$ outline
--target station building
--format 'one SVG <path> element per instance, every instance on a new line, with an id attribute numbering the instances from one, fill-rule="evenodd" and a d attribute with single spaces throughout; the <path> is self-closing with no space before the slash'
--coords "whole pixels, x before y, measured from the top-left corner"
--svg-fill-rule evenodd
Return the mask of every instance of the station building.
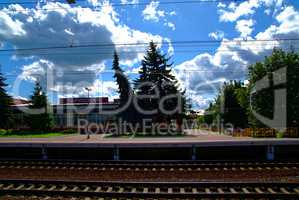
<path id="1" fill-rule="evenodd" d="M 88 121 L 88 123 L 98 123 L 96 124 L 104 123 L 108 121 L 115 120 L 116 110 L 119 104 L 119 100 L 109 101 L 109 97 L 93 97 L 91 98 L 83 97 L 81 98 L 63 98 L 59 99 L 59 104 L 53 104 L 48 108 L 50 113 L 53 113 L 53 116 L 56 128 L 77 128 L 80 119 L 84 119 Z M 14 104 L 13 107 L 14 113 L 18 119 L 18 128 L 22 128 L 26 125 L 24 117 L 25 117 L 24 109 L 29 108 L 30 102 L 26 101 L 14 100 Z"/>

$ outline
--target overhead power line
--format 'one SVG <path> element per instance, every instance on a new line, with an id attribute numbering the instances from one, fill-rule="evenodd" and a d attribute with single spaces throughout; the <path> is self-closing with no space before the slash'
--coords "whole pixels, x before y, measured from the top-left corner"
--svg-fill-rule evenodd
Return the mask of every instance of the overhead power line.
<path id="1" fill-rule="evenodd" d="M 33 51 L 52 50 L 65 49 L 86 48 L 108 47 L 141 47 L 147 47 L 148 43 L 143 42 L 141 43 L 109 43 L 89 44 L 75 45 L 53 46 L 42 47 L 22 48 L 21 48 L 0 49 L 0 52 L 5 52 L 24 51 Z M 233 43 L 237 44 L 248 43 L 249 46 L 251 42 L 257 43 L 255 42 L 266 42 L 293 41 L 299 41 L 299 38 L 282 38 L 278 39 L 270 39 L 248 40 L 204 40 L 176 41 L 172 41 L 171 43 L 172 45 L 183 44 L 198 44 L 198 45 L 202 44 L 225 43 Z M 168 43 L 166 42 L 156 42 L 156 44 L 164 44 L 168 45 Z"/>
<path id="2" fill-rule="evenodd" d="M 12 10 L 12 11 L 21 12 L 26 10 L 27 9 L 33 9 L 37 11 L 49 11 L 62 10 L 66 10 L 75 8 L 84 9 L 90 9 L 94 10 L 105 7 L 109 6 L 118 7 L 126 7 L 145 6 L 147 5 L 151 2 L 133 3 L 116 3 L 104 4 L 95 6 L 91 5 L 85 6 L 81 4 L 72 4 L 71 3 L 70 8 L 63 7 L 47 8 L 40 6 L 42 7 L 32 7 L 38 4 L 36 3 L 38 2 L 32 2 L 28 1 L 30 2 L 12 2 L 6 3 L 0 2 L 0 7 L 2 6 L 6 6 L 16 4 L 22 5 L 25 7 L 21 9 L 20 8 Z M 212 4 L 219 3 L 242 2 L 247 1 L 245 0 L 193 0 L 191 1 L 173 1 L 163 2 L 165 1 L 159 2 L 160 7 L 161 6 L 174 5 L 178 6 L 179 5 L 203 4 L 214 3 Z M 58 3 L 64 3 L 62 2 L 58 1 L 60 2 Z M 44 5 L 48 5 L 46 4 L 41 4 Z M 79 7 L 76 6 L 78 5 Z"/>
<path id="3" fill-rule="evenodd" d="M 243 2 L 247 0 L 193 0 L 185 1 L 187 0 L 182 0 L 180 1 L 163 1 L 159 2 L 159 5 L 179 4 L 187 4 L 206 3 L 218 3 L 223 2 L 221 3 L 239 2 Z M 26 5 L 35 5 L 39 2 L 37 1 L 10 1 L 8 2 L 0 2 L 0 5 L 9 5 L 13 4 Z M 111 3 L 108 5 L 117 6 L 142 6 L 147 5 L 151 3 L 151 1 L 147 1 L 149 2 L 128 3 Z M 44 3 L 51 3 L 49 2 L 58 3 L 67 3 L 67 1 L 66 0 L 64 1 L 49 1 Z M 80 3 L 84 2 L 88 3 L 87 0 L 76 0 L 76 2 L 80 2 Z M 104 4 L 97 6 L 98 7 L 107 6 Z M 79 5 L 75 3 L 70 5 Z"/>

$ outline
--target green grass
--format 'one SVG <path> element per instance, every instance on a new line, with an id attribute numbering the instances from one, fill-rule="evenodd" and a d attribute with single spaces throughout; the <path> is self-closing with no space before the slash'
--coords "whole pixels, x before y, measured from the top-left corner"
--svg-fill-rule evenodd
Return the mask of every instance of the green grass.
<path id="1" fill-rule="evenodd" d="M 61 136 L 70 135 L 70 133 L 58 133 L 55 132 L 51 133 L 37 133 L 33 134 L 35 133 L 30 134 L 32 133 L 20 134 L 0 134 L 0 139 L 1 137 L 3 138 L 7 138 L 11 137 L 18 138 L 43 138 L 56 137 Z"/>

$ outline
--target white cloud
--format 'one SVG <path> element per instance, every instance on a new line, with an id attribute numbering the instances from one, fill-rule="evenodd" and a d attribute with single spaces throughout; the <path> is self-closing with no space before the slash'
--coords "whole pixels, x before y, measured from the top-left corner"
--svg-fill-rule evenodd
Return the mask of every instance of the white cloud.
<path id="1" fill-rule="evenodd" d="M 253 30 L 253 26 L 255 22 L 251 19 L 247 20 L 241 20 L 237 21 L 236 26 L 237 27 L 235 27 L 238 32 L 240 32 L 240 37 L 244 37 L 244 38 L 251 35 L 251 34 Z"/>
<path id="2" fill-rule="evenodd" d="M 292 41 L 292 44 L 288 41 L 270 41 L 274 39 L 278 39 L 299 38 L 299 12 L 295 10 L 292 6 L 287 7 L 281 12 L 277 14 L 276 19 L 279 25 L 271 25 L 265 30 L 257 34 L 253 37 L 249 37 L 244 42 L 242 38 L 236 38 L 230 41 L 223 39 L 220 45 L 214 54 L 205 53 L 197 55 L 192 59 L 184 62 L 176 66 L 175 68 L 180 79 L 186 85 L 184 85 L 189 93 L 189 97 L 195 102 L 200 99 L 212 100 L 218 89 L 224 81 L 233 80 L 246 80 L 247 66 L 250 64 L 263 60 L 265 56 L 270 55 L 274 47 L 281 48 L 285 50 L 289 50 L 290 44 L 295 45 L 299 45 L 298 41 Z M 200 101 L 199 105 L 196 105 L 200 108 L 204 108 L 208 106 L 208 101 Z M 270 40 L 269 42 L 255 41 L 256 40 Z"/>
<path id="3" fill-rule="evenodd" d="M 157 1 L 153 1 L 149 3 L 142 12 L 142 14 L 145 20 L 147 20 L 157 22 L 161 19 L 160 18 L 165 16 L 165 11 L 163 10 L 158 10 L 159 2 Z"/>
<path id="4" fill-rule="evenodd" d="M 165 22 L 164 25 L 167 26 L 173 30 L 175 30 L 175 24 L 171 22 Z"/>
<path id="5" fill-rule="evenodd" d="M 135 4 L 139 3 L 139 0 L 121 0 L 121 3 L 124 4 Z"/>
<path id="6" fill-rule="evenodd" d="M 25 8 L 19 5 L 11 5 L 0 10 L 0 44 L 7 44 L 19 49 L 28 48 L 63 46 L 68 47 L 82 45 L 104 44 L 101 46 L 74 48 L 62 48 L 41 50 L 23 51 L 15 51 L 11 58 L 18 59 L 25 59 L 33 62 L 23 67 L 22 78 L 29 81 L 34 81 L 38 78 L 44 81 L 47 69 L 53 70 L 55 83 L 51 89 L 58 91 L 63 90 L 71 85 L 75 89 L 76 83 L 80 84 L 76 87 L 82 87 L 82 85 L 92 85 L 96 78 L 96 73 L 104 69 L 105 61 L 111 59 L 115 48 L 120 55 L 121 64 L 133 65 L 141 60 L 144 54 L 144 45 L 115 45 L 118 44 L 147 43 L 152 40 L 158 43 L 159 48 L 164 38 L 158 35 L 155 35 L 131 28 L 120 22 L 118 14 L 107 1 L 93 1 L 91 3 L 105 5 L 96 9 L 86 8 L 82 8 L 79 6 L 71 6 L 65 3 L 51 2 L 44 5 L 39 9 L 31 8 Z M 56 73 L 64 75 L 60 78 Z M 64 83 L 69 85 L 64 87 Z"/>
<path id="7" fill-rule="evenodd" d="M 237 4 L 233 2 L 228 4 L 220 3 L 218 5 L 218 12 L 220 16 L 220 21 L 225 22 L 233 22 L 237 20 L 241 17 L 251 16 L 251 15 L 255 14 L 257 8 L 259 8 L 262 6 L 268 7 L 274 6 L 275 8 L 274 13 L 278 12 L 282 7 L 283 0 L 249 0 L 243 2 L 239 4 Z"/>
<path id="8" fill-rule="evenodd" d="M 222 31 L 217 31 L 209 33 L 209 37 L 210 37 L 216 40 L 220 40 L 223 39 L 224 35 L 224 32 Z"/>
<path id="9" fill-rule="evenodd" d="M 145 8 L 142 12 L 143 19 L 149 21 L 155 22 L 159 22 L 162 19 L 164 19 L 164 23 L 163 25 L 168 27 L 172 29 L 173 30 L 175 30 L 175 24 L 171 22 L 169 22 L 166 18 L 166 16 L 172 16 L 176 15 L 176 12 L 174 11 L 167 12 L 163 10 L 160 10 L 158 9 L 159 5 L 159 1 L 151 1 Z"/>

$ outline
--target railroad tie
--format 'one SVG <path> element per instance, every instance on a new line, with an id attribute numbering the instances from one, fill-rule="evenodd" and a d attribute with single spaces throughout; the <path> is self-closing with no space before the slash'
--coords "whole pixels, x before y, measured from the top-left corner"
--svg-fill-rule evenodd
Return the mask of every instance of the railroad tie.
<path id="1" fill-rule="evenodd" d="M 52 187 L 47 190 L 49 191 L 53 191 L 56 187 L 54 184 Z"/>
<path id="2" fill-rule="evenodd" d="M 38 188 L 36 189 L 38 190 L 43 190 L 46 186 L 47 185 L 42 185 Z"/>
<path id="3" fill-rule="evenodd" d="M 61 191 L 65 191 L 68 187 L 65 185 L 59 190 Z"/>
<path id="4" fill-rule="evenodd" d="M 137 189 L 136 188 L 132 188 L 131 191 L 132 193 L 136 193 Z"/>
<path id="5" fill-rule="evenodd" d="M 192 193 L 194 194 L 198 193 L 197 188 L 192 188 Z"/>
<path id="6" fill-rule="evenodd" d="M 290 192 L 286 189 L 282 187 L 279 189 L 285 194 L 290 194 Z"/>
<path id="7" fill-rule="evenodd" d="M 242 190 L 245 194 L 249 194 L 250 193 L 247 188 L 242 188 Z"/>
<path id="8" fill-rule="evenodd" d="M 119 193 L 123 193 L 124 192 L 124 188 L 122 187 L 120 187 L 118 191 Z"/>
<path id="9" fill-rule="evenodd" d="M 102 186 L 101 188 L 100 186 L 96 188 L 95 192 L 100 192 L 102 190 Z"/>
<path id="10" fill-rule="evenodd" d="M 79 186 L 75 186 L 70 190 L 73 191 L 77 191 L 78 187 Z"/>
<path id="11" fill-rule="evenodd" d="M 113 191 L 113 187 L 110 186 L 110 188 L 109 186 L 106 192 L 112 192 Z"/>
<path id="12" fill-rule="evenodd" d="M 85 186 L 84 190 L 82 191 L 85 192 L 89 192 L 87 191 L 91 188 L 89 186 Z"/>
<path id="13" fill-rule="evenodd" d="M 222 188 L 219 188 L 217 189 L 218 193 L 223 194 L 224 194 L 224 192 Z"/>
<path id="14" fill-rule="evenodd" d="M 256 187 L 254 188 L 257 193 L 262 194 L 264 193 L 260 188 Z"/>
<path id="15" fill-rule="evenodd" d="M 19 190 L 23 188 L 24 186 L 24 184 L 22 184 L 16 188 L 15 189 L 15 190 Z"/>
<path id="16" fill-rule="evenodd" d="M 143 188 L 143 193 L 148 193 L 148 188 L 146 187 Z"/>
<path id="17" fill-rule="evenodd" d="M 180 193 L 184 194 L 185 192 L 185 188 L 180 188 Z"/>
<path id="18" fill-rule="evenodd" d="M 298 194 L 299 194 L 299 189 L 297 188 L 292 189 Z"/>
<path id="19" fill-rule="evenodd" d="M 230 192 L 234 194 L 235 194 L 239 193 L 233 188 L 229 188 Z"/>
<path id="20" fill-rule="evenodd" d="M 271 188 L 266 189 L 271 193 L 274 194 L 276 194 L 276 192 Z"/>
<path id="21" fill-rule="evenodd" d="M 211 188 L 205 188 L 205 192 L 208 194 L 211 194 L 212 193 L 210 189 Z"/>
<path id="22" fill-rule="evenodd" d="M 158 193 L 156 194 L 160 193 L 160 188 L 155 188 L 155 193 Z"/>

